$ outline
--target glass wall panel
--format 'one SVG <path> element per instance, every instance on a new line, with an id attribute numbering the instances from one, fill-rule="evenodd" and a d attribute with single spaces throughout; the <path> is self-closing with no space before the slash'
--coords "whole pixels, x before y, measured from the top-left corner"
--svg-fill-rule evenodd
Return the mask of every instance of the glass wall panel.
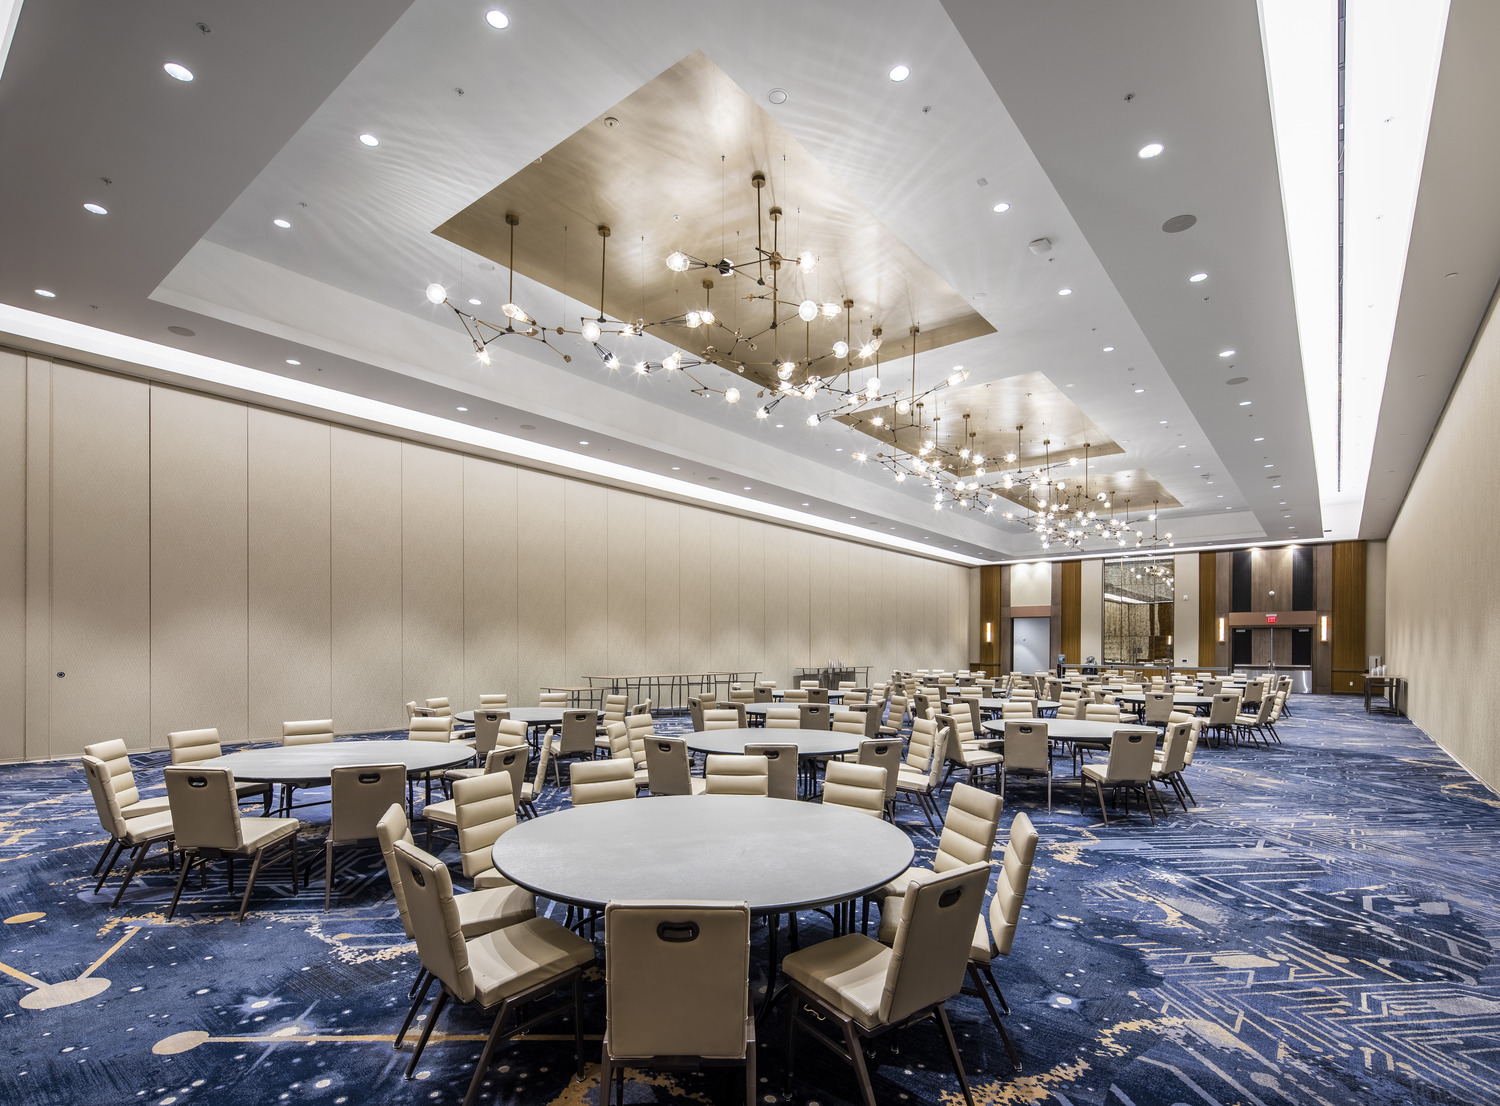
<path id="1" fill-rule="evenodd" d="M 1107 560 L 1104 564 L 1104 591 L 1103 663 L 1110 665 L 1129 665 L 1171 662 L 1172 651 L 1175 583 L 1172 557 Z"/>

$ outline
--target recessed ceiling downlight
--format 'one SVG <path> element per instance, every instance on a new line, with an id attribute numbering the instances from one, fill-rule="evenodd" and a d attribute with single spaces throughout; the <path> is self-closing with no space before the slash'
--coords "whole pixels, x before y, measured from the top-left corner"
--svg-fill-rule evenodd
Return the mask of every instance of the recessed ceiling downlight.
<path id="1" fill-rule="evenodd" d="M 1008 211 L 1011 205 L 1007 202 L 1002 201 L 994 205 L 992 210 L 998 213 L 1002 213 Z"/>
<path id="2" fill-rule="evenodd" d="M 497 9 L 492 9 L 487 12 L 485 16 L 486 21 L 493 29 L 506 29 L 509 25 L 509 18 L 505 13 Z"/>
<path id="3" fill-rule="evenodd" d="M 56 298 L 56 293 L 50 290 L 39 288 L 34 289 L 35 294 L 44 298 Z"/>
<path id="4" fill-rule="evenodd" d="M 1199 283 L 1207 280 L 1209 275 L 1205 272 L 1200 272 L 1192 275 L 1188 278 L 1191 283 Z"/>
<path id="5" fill-rule="evenodd" d="M 359 141 L 368 147 L 375 147 L 379 145 L 379 139 L 372 134 L 366 133 L 359 134 Z"/>
<path id="6" fill-rule="evenodd" d="M 1218 356 L 1221 358 L 1227 358 L 1235 355 L 1237 351 L 1233 349 L 1228 349 L 1220 352 Z"/>
<path id="7" fill-rule="evenodd" d="M 910 71 L 909 67 L 903 64 L 895 65 L 890 71 L 889 76 L 890 80 L 898 83 L 907 80 L 910 75 Z"/>
<path id="8" fill-rule="evenodd" d="M 283 218 L 273 219 L 273 225 L 282 229 L 289 229 L 291 225 L 289 221 Z"/>
<path id="9" fill-rule="evenodd" d="M 86 203 L 83 205 L 85 210 L 93 214 L 100 215 L 104 215 L 108 214 L 108 210 L 101 205 L 94 203 Z"/>
<path id="10" fill-rule="evenodd" d="M 182 82 L 191 82 L 194 78 L 193 73 L 183 65 L 175 62 L 166 62 L 163 67 L 166 73 L 173 78 Z"/>
<path id="11" fill-rule="evenodd" d="M 290 366 L 300 366 L 301 363 L 300 360 L 290 358 L 285 360 L 285 363 Z"/>
<path id="12" fill-rule="evenodd" d="M 1159 143 L 1151 143 L 1142 147 L 1138 152 L 1138 157 L 1142 159 L 1154 158 L 1162 153 L 1164 149 L 1163 145 Z"/>
<path id="13" fill-rule="evenodd" d="M 1057 294 L 1060 296 L 1070 296 L 1074 291 L 1069 287 L 1065 287 L 1058 290 Z"/>

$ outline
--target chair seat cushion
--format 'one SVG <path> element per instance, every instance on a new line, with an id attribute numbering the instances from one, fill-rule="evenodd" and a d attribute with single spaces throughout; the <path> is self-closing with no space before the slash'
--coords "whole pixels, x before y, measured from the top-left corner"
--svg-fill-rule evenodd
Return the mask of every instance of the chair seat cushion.
<path id="1" fill-rule="evenodd" d="M 970 960 L 979 965 L 987 965 L 992 961 L 997 951 L 991 944 L 992 937 L 984 911 L 976 921 L 976 929 L 971 943 Z"/>
<path id="2" fill-rule="evenodd" d="M 456 827 L 456 800 L 448 800 L 443 802 L 427 804 L 422 811 L 422 817 L 428 822 Z"/>
<path id="3" fill-rule="evenodd" d="M 977 745 L 971 746 L 966 745 L 963 749 L 964 762 L 970 767 L 986 767 L 999 764 L 1003 759 L 1001 754 Z"/>
<path id="4" fill-rule="evenodd" d="M 443 775 L 444 780 L 453 781 L 475 777 L 484 774 L 484 768 L 456 768 L 445 771 Z"/>
<path id="5" fill-rule="evenodd" d="M 1089 780 L 1101 783 L 1108 782 L 1108 765 L 1107 762 L 1103 765 L 1087 764 L 1082 767 L 1082 775 Z"/>
<path id="6" fill-rule="evenodd" d="M 926 790 L 928 786 L 928 772 L 919 772 L 904 766 L 899 769 L 897 785 L 900 790 Z"/>
<path id="7" fill-rule="evenodd" d="M 470 893 L 454 895 L 464 936 L 470 938 L 535 917 L 535 898 L 533 894 L 506 881 L 503 885 L 478 889 Z M 479 880 L 491 873 L 483 873 L 475 881 L 477 887 Z"/>
<path id="8" fill-rule="evenodd" d="M 590 963 L 595 957 L 595 946 L 555 922 L 540 918 L 531 918 L 469 940 L 467 948 L 477 999 L 483 1007 L 488 1007 L 568 970 Z"/>
<path id="9" fill-rule="evenodd" d="M 243 845 L 247 852 L 266 847 L 282 838 L 290 836 L 298 831 L 302 824 L 299 819 L 291 817 L 245 817 L 240 818 Z"/>
<path id="10" fill-rule="evenodd" d="M 121 807 L 121 813 L 128 819 L 134 819 L 153 814 L 167 812 L 169 808 L 168 798 L 162 797 L 142 799 L 128 807 Z M 257 791 L 264 790 L 267 785 L 263 784 L 240 785 L 248 786 Z"/>
<path id="11" fill-rule="evenodd" d="M 787 954 L 780 968 L 791 982 L 868 1028 L 878 1025 L 880 1004 L 893 950 L 861 934 L 848 934 Z"/>
<path id="12" fill-rule="evenodd" d="M 133 845 L 146 841 L 155 840 L 171 835 L 173 831 L 172 819 L 169 811 L 162 811 L 139 817 L 129 817 L 126 821 L 126 833 L 123 839 L 126 844 Z"/>
<path id="13" fill-rule="evenodd" d="M 272 785 L 265 782 L 236 782 L 236 798 L 252 795 L 260 795 L 268 793 Z"/>

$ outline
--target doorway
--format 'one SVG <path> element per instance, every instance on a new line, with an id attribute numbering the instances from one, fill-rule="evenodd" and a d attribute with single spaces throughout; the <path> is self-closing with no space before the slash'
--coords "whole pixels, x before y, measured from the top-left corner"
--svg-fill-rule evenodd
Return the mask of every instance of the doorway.
<path id="1" fill-rule="evenodd" d="M 1026 617 L 1012 619 L 1012 670 L 1027 673 L 1051 670 L 1050 645 L 1051 618 L 1047 617 Z"/>

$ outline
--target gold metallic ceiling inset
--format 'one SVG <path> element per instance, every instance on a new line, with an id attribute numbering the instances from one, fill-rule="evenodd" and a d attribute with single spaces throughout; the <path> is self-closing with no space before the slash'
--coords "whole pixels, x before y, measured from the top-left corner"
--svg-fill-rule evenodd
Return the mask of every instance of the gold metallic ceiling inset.
<path id="1" fill-rule="evenodd" d="M 663 260 L 677 249 L 699 257 L 744 259 L 755 247 L 757 199 L 782 207 L 781 248 L 812 251 L 819 261 L 812 274 L 783 268 L 782 300 L 853 303 L 854 336 L 884 327 L 881 369 L 910 354 L 909 324 L 920 323 L 921 351 L 992 333 L 994 328 L 809 155 L 775 119 L 702 54 L 695 51 L 438 227 L 435 234 L 504 265 L 509 261 L 508 213 L 520 217 L 515 240 L 515 271 L 569 297 L 568 318 L 598 315 L 600 242 L 596 227 L 610 226 L 603 311 L 613 319 L 653 321 L 677 317 L 705 305 L 704 276 L 714 278 L 709 302 L 720 322 L 747 335 L 758 333 L 757 348 L 731 363 L 719 352 L 733 344 L 728 334 L 676 326 L 653 327 L 653 332 L 695 356 L 729 365 L 819 354 L 844 335 L 845 318 L 804 324 L 793 314 L 770 332 L 771 306 L 744 296 L 766 292 L 747 277 L 667 270 Z M 775 388 L 776 376 L 754 372 L 756 384 Z M 763 191 L 748 186 L 757 170 L 767 176 Z M 633 360 L 627 340 L 616 345 L 622 360 Z M 553 304 L 538 304 L 529 309 L 553 315 Z M 856 372 L 869 372 L 871 363 L 856 362 Z"/>

